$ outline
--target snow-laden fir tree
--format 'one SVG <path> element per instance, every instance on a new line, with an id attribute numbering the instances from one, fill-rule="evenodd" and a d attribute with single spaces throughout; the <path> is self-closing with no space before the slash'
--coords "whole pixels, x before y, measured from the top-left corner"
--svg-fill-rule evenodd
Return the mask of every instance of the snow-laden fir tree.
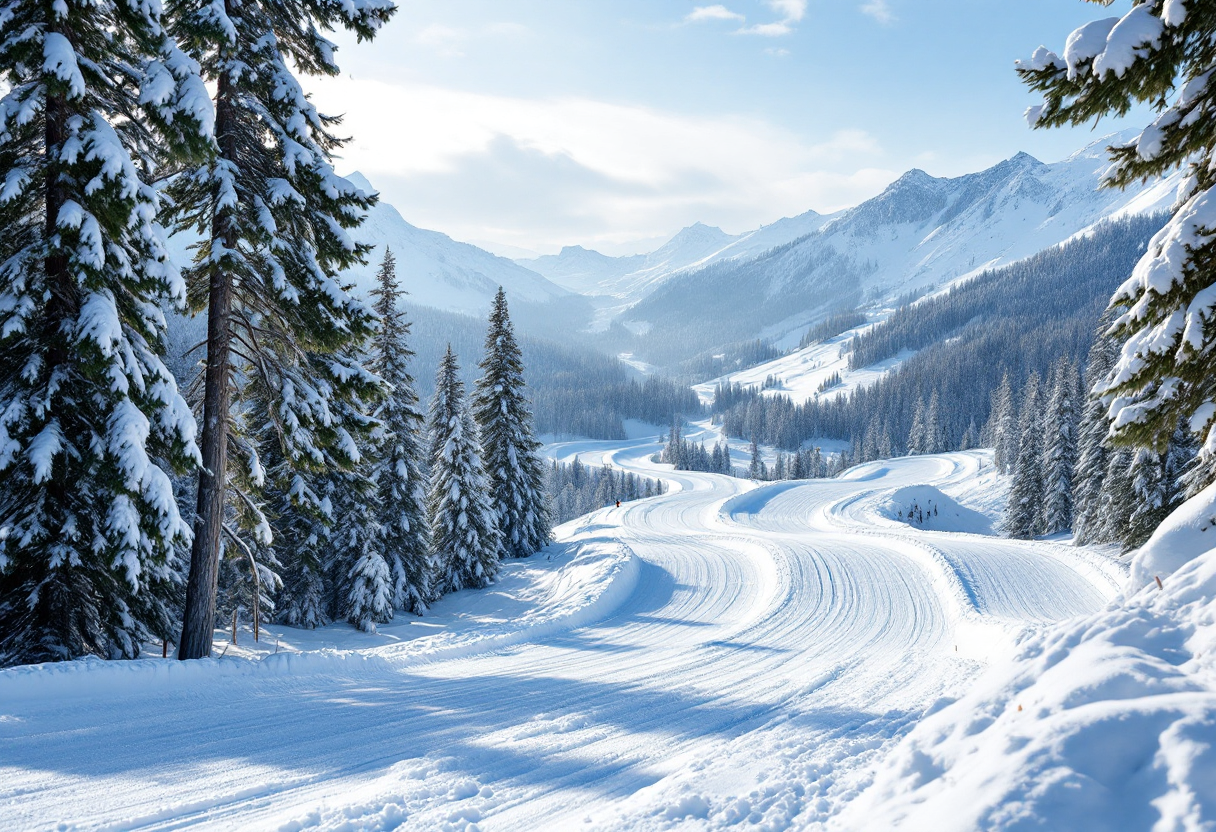
<path id="1" fill-rule="evenodd" d="M 1043 104 L 1029 109 L 1027 119 L 1034 128 L 1090 123 L 1107 114 L 1122 116 L 1138 104 L 1147 104 L 1159 114 L 1135 139 L 1109 148 L 1113 164 L 1106 176 L 1107 185 L 1122 187 L 1182 168 L 1186 170 L 1171 220 L 1157 233 L 1129 279 L 1115 293 L 1110 303 L 1117 316 L 1110 332 L 1124 344 L 1118 359 L 1101 388 L 1109 398 L 1114 440 L 1163 451 L 1180 417 L 1202 441 L 1198 487 L 1216 478 L 1216 374 L 1213 370 L 1216 330 L 1213 297 L 1216 293 L 1216 132 L 1212 128 L 1216 97 L 1216 17 L 1207 4 L 1180 0 L 1149 0 L 1134 3 L 1124 15 L 1090 22 L 1070 35 L 1063 58 L 1041 46 L 1018 70 L 1027 84 L 1046 95 Z"/>
<path id="2" fill-rule="evenodd" d="M 338 472 L 332 476 L 333 488 L 334 519 L 330 534 L 333 562 L 333 579 L 336 587 L 334 616 L 340 615 L 357 628 L 366 632 L 375 632 L 377 624 L 389 622 L 393 618 L 395 583 L 391 570 L 382 551 L 383 537 L 377 518 L 378 513 L 376 484 L 367 474 L 368 465 L 357 465 L 353 470 Z"/>
<path id="3" fill-rule="evenodd" d="M 1113 341 L 1099 333 L 1090 348 L 1085 369 L 1084 396 L 1080 397 L 1084 404 L 1078 430 L 1078 456 L 1073 481 L 1074 525 L 1074 541 L 1078 546 L 1098 541 L 1102 525 L 1100 520 L 1101 490 L 1108 463 L 1108 444 L 1109 420 L 1106 406 L 1095 391 L 1113 365 L 1115 358 L 1115 347 Z"/>
<path id="4" fill-rule="evenodd" d="M 1148 448 L 1136 448 L 1129 472 L 1134 501 L 1126 532 L 1122 541 L 1126 550 L 1142 546 L 1161 523 L 1185 499 L 1181 481 L 1184 473 L 1194 460 L 1195 450 L 1192 434 L 1180 422 L 1163 454 Z"/>
<path id="5" fill-rule="evenodd" d="M 1012 479 L 1002 528 L 1010 537 L 1028 539 L 1041 533 L 1044 497 L 1042 464 L 1043 450 L 1043 424 L 1040 385 L 1037 374 L 1031 374 L 1021 396 L 1021 418 L 1019 422 L 1019 453 L 1012 472 Z"/>
<path id="6" fill-rule="evenodd" d="M 500 286 L 492 306 L 481 367 L 482 373 L 473 396 L 473 412 L 483 451 L 483 462 L 490 481 L 491 493 L 505 556 L 527 557 L 547 544 L 551 538 L 547 496 L 544 491 L 544 468 L 537 454 L 540 443 L 535 439 L 533 420 L 524 379 L 522 357 L 511 323 L 504 290 Z"/>
<path id="7" fill-rule="evenodd" d="M 1131 474 L 1131 468 L 1137 449 L 1126 447 L 1115 447 L 1108 455 L 1107 469 L 1099 494 L 1098 527 L 1093 537 L 1094 542 L 1109 543 L 1122 542 L 1128 537 L 1132 515 L 1136 510 L 1136 496 Z"/>
<path id="8" fill-rule="evenodd" d="M 481 461 L 481 449 L 472 415 L 467 405 L 457 360 L 449 346 L 437 372 L 435 393 L 430 406 L 427 423 L 430 445 L 430 485 L 427 502 L 432 544 L 439 567 L 434 589 L 438 594 L 483 587 L 494 581 L 498 572 L 502 546 L 489 490 L 490 486 Z"/>
<path id="9" fill-rule="evenodd" d="M 178 512 L 167 470 L 183 472 L 199 463 L 195 422 L 162 360 L 166 324 L 162 309 L 184 302 L 184 283 L 170 260 L 157 218 L 161 203 L 145 173 L 157 164 L 175 164 L 206 153 L 212 142 L 212 111 L 196 65 L 178 50 L 161 25 L 159 5 L 119 2 L 47 3 L 12 0 L 0 4 L 0 179 L 0 522 L 0 664 L 72 658 L 83 654 L 136 657 L 144 639 L 170 637 L 171 619 L 167 603 L 176 579 L 175 546 L 188 541 L 190 532 Z"/>
<path id="10" fill-rule="evenodd" d="M 203 237 L 187 275 L 191 307 L 208 315 L 206 363 L 202 394 L 203 427 L 200 442 L 204 468 L 200 480 L 180 658 L 209 656 L 215 603 L 214 590 L 227 492 L 229 452 L 245 467 L 253 466 L 251 443 L 232 428 L 237 380 L 258 377 L 273 399 L 272 426 L 281 433 L 287 463 L 317 466 L 329 455 L 349 461 L 348 427 L 335 415 L 334 400 L 363 395 L 376 380 L 349 360 L 373 331 L 374 315 L 349 295 L 335 275 L 361 260 L 369 247 L 354 243 L 346 231 L 358 225 L 374 199 L 332 172 L 331 155 L 342 143 L 331 131 L 336 121 L 317 112 L 292 72 L 336 76 L 335 47 L 321 31 L 343 27 L 362 40 L 371 38 L 396 9 L 389 0 L 356 0 L 346 3 L 187 0 L 172 6 L 174 31 L 201 65 L 214 91 L 218 153 L 210 163 L 181 172 L 172 185 L 177 227 L 196 229 Z"/>
<path id="11" fill-rule="evenodd" d="M 421 411 L 408 365 L 414 353 L 408 346 L 410 326 L 400 305 L 404 291 L 399 288 L 393 253 L 386 248 L 372 293 L 381 323 L 373 344 L 371 368 L 387 386 L 385 397 L 375 414 L 380 423 L 376 437 L 379 448 L 374 477 L 377 485 L 376 506 L 382 537 L 382 552 L 393 574 L 393 606 L 408 612 L 422 614 L 433 595 L 432 588 L 436 567 L 430 549 L 426 509 L 426 488 L 422 472 L 424 416 Z"/>
<path id="12" fill-rule="evenodd" d="M 939 394 L 935 389 L 930 396 L 929 403 L 925 413 L 924 432 L 924 453 L 940 453 L 949 450 L 942 423 Z"/>
<path id="13" fill-rule="evenodd" d="M 908 455 L 915 455 L 927 453 L 927 448 L 929 441 L 927 430 L 927 414 L 924 401 L 921 397 L 916 403 L 913 413 L 912 425 L 907 440 Z"/>
<path id="14" fill-rule="evenodd" d="M 999 473 L 1009 474 L 1016 463 L 1018 452 L 1018 418 L 1012 386 L 1007 372 L 992 397 L 992 409 L 989 425 L 989 440 L 994 448 L 994 462 Z"/>
<path id="15" fill-rule="evenodd" d="M 1043 489 L 1043 534 L 1055 534 L 1072 529 L 1074 511 L 1073 496 L 1077 449 L 1077 424 L 1076 403 L 1080 384 L 1075 366 L 1066 361 L 1061 361 L 1056 366 L 1044 417 L 1044 443 L 1042 463 Z"/>
<path id="16" fill-rule="evenodd" d="M 761 457 L 757 441 L 753 438 L 749 447 L 749 451 L 750 461 L 748 471 L 748 478 L 754 480 L 763 480 L 767 478 L 767 472 L 765 464 Z"/>

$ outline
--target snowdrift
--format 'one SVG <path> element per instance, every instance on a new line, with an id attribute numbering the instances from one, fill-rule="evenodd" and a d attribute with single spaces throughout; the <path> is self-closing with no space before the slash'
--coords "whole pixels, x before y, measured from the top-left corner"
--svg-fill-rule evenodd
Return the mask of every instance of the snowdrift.
<path id="1" fill-rule="evenodd" d="M 622 543 L 584 534 L 570 543 L 553 546 L 530 558 L 506 563 L 501 581 L 483 590 L 467 590 L 440 600 L 425 620 L 442 625 L 440 632 L 391 645 L 357 649 L 294 650 L 257 657 L 219 657 L 186 662 L 158 658 L 108 662 L 92 656 L 68 662 L 20 666 L 0 670 L 0 702 L 41 697 L 85 697 L 160 689 L 187 688 L 220 680 L 229 683 L 316 674 L 354 678 L 398 671 L 433 661 L 489 652 L 591 623 L 617 609 L 637 584 L 638 562 L 632 551 Z M 366 644 L 367 636 L 351 629 L 350 645 Z M 462 612 L 445 616 L 447 606 Z"/>
<path id="2" fill-rule="evenodd" d="M 1216 490 L 1210 488 L 1171 516 L 1137 559 L 1137 575 L 1160 568 L 1163 589 L 1152 580 L 1133 595 L 1099 612 L 1046 629 L 1028 639 L 1009 663 L 993 667 L 959 702 L 938 704 L 883 762 L 871 786 L 836 819 L 839 828 L 891 828 L 923 830 L 1001 830 L 1050 829 L 1054 832 L 1113 832 L 1124 830 L 1208 830 L 1216 828 L 1216 549 L 1200 529 L 1216 508 Z"/>
<path id="3" fill-rule="evenodd" d="M 1154 533 L 1133 558 L 1126 591 L 1130 595 L 1162 578 L 1172 574 L 1199 553 L 1216 547 L 1216 484 L 1213 484 L 1177 509 Z"/>
<path id="4" fill-rule="evenodd" d="M 876 509 L 879 516 L 918 528 L 935 531 L 962 532 L 988 535 L 992 533 L 991 521 L 983 514 L 963 506 L 937 488 L 926 485 L 914 485 L 897 489 L 877 504 Z"/>

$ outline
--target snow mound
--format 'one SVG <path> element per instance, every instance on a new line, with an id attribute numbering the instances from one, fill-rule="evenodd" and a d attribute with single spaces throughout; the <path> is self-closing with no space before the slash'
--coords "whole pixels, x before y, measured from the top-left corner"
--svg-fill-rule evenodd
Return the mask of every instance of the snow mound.
<path id="1" fill-rule="evenodd" d="M 1198 555 L 1216 547 L 1216 484 L 1213 484 L 1174 511 L 1134 556 L 1131 565 L 1131 572 L 1125 592 L 1130 595 L 1161 578 L 1172 574 Z"/>
<path id="2" fill-rule="evenodd" d="M 877 504 L 877 513 L 882 517 L 918 528 L 935 531 L 961 532 L 987 535 L 991 533 L 991 520 L 983 514 L 963 506 L 937 488 L 926 485 L 914 485 L 900 488 L 890 493 Z"/>
<path id="3" fill-rule="evenodd" d="M 1155 581 L 1107 609 L 1048 628 L 1027 640 L 1012 660 L 989 671 L 965 697 L 928 715 L 883 762 L 871 786 L 837 818 L 839 827 L 953 830 L 1051 829 L 1057 832 L 1115 832 L 1119 830 L 1208 830 L 1216 828 L 1216 549 L 1210 548 L 1184 563 L 1187 553 L 1196 554 L 1197 517 L 1211 516 L 1216 492 L 1209 489 L 1173 514 L 1142 556 L 1141 573 L 1146 565 L 1180 565 L 1158 588 Z"/>

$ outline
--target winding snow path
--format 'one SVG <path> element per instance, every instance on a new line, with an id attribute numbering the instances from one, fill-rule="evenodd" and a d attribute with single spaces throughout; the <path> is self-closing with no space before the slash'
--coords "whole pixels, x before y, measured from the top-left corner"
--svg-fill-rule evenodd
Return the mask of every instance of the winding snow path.
<path id="1" fill-rule="evenodd" d="M 665 496 L 595 513 L 565 526 L 549 560 L 509 574 L 496 592 L 461 594 L 461 631 L 351 653 L 281 656 L 259 663 L 229 659 L 186 666 L 158 661 L 0 673 L 0 828 L 85 827 L 171 829 L 196 824 L 215 828 L 480 829 L 662 828 L 694 819 L 710 829 L 748 820 L 769 829 L 823 825 L 866 783 L 874 761 L 929 708 L 961 693 L 988 657 L 1001 652 L 1027 622 L 1049 621 L 1097 609 L 1115 593 L 1119 570 L 1111 564 L 1083 559 L 1068 547 L 917 530 L 878 517 L 871 504 L 884 493 L 907 484 L 962 484 L 975 475 L 978 455 L 957 454 L 900 460 L 859 468 L 846 479 L 762 487 L 719 476 L 663 471 L 673 490 Z M 652 441 L 572 444 L 557 450 L 654 475 Z"/>

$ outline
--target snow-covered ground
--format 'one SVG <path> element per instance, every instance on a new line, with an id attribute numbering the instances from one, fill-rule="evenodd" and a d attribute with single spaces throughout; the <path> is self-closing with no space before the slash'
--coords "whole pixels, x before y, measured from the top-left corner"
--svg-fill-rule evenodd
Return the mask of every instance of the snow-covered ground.
<path id="1" fill-rule="evenodd" d="M 891 309 L 877 314 L 874 320 L 833 337 L 747 369 L 729 373 L 693 386 L 703 404 L 711 405 L 717 386 L 733 382 L 759 391 L 768 377 L 776 375 L 779 385 L 761 390 L 764 395 L 785 395 L 798 404 L 814 398 L 826 400 L 848 394 L 857 389 L 870 386 L 898 367 L 915 353 L 906 349 L 892 357 L 865 368 L 849 370 L 848 355 L 844 349 L 854 336 L 866 332 L 889 314 Z M 840 376 L 840 383 L 821 390 L 822 386 L 837 372 Z"/>
<path id="2" fill-rule="evenodd" d="M 569 443 L 553 452 L 667 478 L 669 494 L 596 512 L 559 528 L 557 544 L 525 562 L 510 565 L 493 589 L 448 597 L 427 618 L 396 621 L 373 639 L 337 626 L 312 635 L 278 628 L 279 654 L 200 661 L 81 662 L 0 671 L 0 828 L 360 829 L 814 829 L 1148 829 L 1155 812 L 1212 823 L 1213 564 L 1167 577 L 1165 593 L 1150 585 L 1126 609 L 1111 605 L 1127 573 L 1113 560 L 1060 543 L 1011 541 L 983 534 L 981 521 L 925 529 L 889 516 L 893 497 L 933 497 L 992 519 L 989 497 L 967 498 L 991 479 L 991 459 L 981 451 L 859 465 L 842 479 L 765 485 L 651 464 L 659 439 L 641 437 L 621 443 Z M 1085 823 L 1089 806 L 1105 812 L 1103 823 Z M 1119 811 L 1136 822 L 1130 828 L 1111 824 Z M 1162 829 L 1209 828 L 1170 822 Z"/>

